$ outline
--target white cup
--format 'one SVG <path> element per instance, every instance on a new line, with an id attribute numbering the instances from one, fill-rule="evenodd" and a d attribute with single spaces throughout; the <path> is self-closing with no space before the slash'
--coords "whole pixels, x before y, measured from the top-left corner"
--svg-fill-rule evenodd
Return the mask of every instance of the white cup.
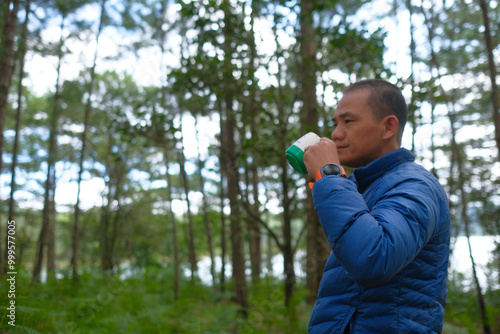
<path id="1" fill-rule="evenodd" d="M 287 149 L 285 153 L 288 160 L 291 166 L 298 172 L 302 174 L 308 174 L 308 173 L 303 161 L 304 151 L 310 146 L 320 141 L 320 137 L 316 134 L 311 131 L 300 138 L 296 141 Z"/>

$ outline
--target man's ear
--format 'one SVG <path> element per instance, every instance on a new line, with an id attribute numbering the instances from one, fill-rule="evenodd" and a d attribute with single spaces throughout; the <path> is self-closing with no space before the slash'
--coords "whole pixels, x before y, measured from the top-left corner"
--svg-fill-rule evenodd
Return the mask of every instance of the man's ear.
<path id="1" fill-rule="evenodd" d="M 399 122 L 396 116 L 394 115 L 389 115 L 383 119 L 384 124 L 385 128 L 383 139 L 390 139 L 395 136 L 397 135 L 398 130 Z"/>

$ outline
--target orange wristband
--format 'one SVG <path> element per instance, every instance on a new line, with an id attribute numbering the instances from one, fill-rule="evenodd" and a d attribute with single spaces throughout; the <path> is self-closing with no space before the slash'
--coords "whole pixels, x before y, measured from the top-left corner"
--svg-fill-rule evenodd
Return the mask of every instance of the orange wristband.
<path id="1" fill-rule="evenodd" d="M 321 173 L 321 168 L 315 175 L 314 179 L 317 181 L 323 177 L 323 175 Z M 343 171 L 342 177 L 347 178 L 346 172 L 345 171 L 343 167 L 341 165 L 342 173 Z M 314 183 L 315 182 L 309 182 L 309 188 L 312 190 Z"/>

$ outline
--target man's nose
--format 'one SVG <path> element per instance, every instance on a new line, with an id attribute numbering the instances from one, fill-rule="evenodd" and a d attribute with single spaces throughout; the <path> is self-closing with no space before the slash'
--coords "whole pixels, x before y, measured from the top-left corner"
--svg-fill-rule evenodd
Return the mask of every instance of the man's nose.
<path id="1" fill-rule="evenodd" d="M 333 131 L 331 135 L 331 137 L 334 142 L 338 140 L 342 140 L 345 135 L 344 131 L 342 130 L 340 125 L 337 125 Z"/>

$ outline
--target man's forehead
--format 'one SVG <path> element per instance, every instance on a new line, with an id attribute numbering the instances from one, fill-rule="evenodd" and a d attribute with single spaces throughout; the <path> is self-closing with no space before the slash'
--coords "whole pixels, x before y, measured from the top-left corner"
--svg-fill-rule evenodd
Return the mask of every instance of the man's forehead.
<path id="1" fill-rule="evenodd" d="M 366 88 L 359 88 L 344 93 L 344 94 L 337 105 L 337 108 L 333 115 L 332 120 L 344 118 L 349 117 L 353 117 L 359 114 L 360 108 L 363 109 L 368 106 L 367 104 L 367 100 L 372 91 Z"/>

